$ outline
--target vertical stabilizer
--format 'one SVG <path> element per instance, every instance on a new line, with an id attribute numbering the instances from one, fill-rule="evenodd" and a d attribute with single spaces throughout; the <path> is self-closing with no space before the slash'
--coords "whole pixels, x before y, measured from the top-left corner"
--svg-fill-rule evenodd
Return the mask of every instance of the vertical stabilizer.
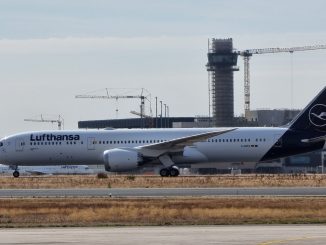
<path id="1" fill-rule="evenodd" d="M 296 118 L 293 119 L 289 124 L 289 128 L 295 130 L 302 130 L 306 131 L 319 132 L 325 134 L 326 134 L 326 86 L 308 105 L 308 106 L 299 113 Z"/>

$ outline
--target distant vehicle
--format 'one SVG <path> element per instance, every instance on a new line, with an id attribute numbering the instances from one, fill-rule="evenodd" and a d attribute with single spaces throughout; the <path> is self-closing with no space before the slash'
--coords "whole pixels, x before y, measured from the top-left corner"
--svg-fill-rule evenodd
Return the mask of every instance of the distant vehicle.
<path id="1" fill-rule="evenodd" d="M 84 130 L 68 131 L 42 131 L 22 133 L 3 138 L 0 142 L 0 163 L 12 166 L 14 178 L 19 176 L 18 166 L 31 165 L 52 165 L 56 163 L 69 164 L 104 165 L 107 171 L 119 172 L 130 171 L 148 165 L 159 165 L 163 166 L 160 171 L 160 176 L 179 176 L 179 167 L 185 164 L 193 164 L 204 163 L 215 164 L 221 162 L 259 162 L 321 149 L 324 147 L 326 136 L 326 120 L 324 116 L 326 112 L 326 86 L 299 115 L 290 123 L 282 127 L 261 127 L 215 128 L 169 129 L 132 129 L 88 131 Z"/>
<path id="2" fill-rule="evenodd" d="M 54 166 L 25 166 L 19 167 L 17 171 L 19 171 L 22 173 L 39 175 L 66 174 L 91 174 L 95 172 L 86 165 L 56 165 Z M 0 173 L 12 173 L 13 169 L 9 166 L 0 164 Z"/>

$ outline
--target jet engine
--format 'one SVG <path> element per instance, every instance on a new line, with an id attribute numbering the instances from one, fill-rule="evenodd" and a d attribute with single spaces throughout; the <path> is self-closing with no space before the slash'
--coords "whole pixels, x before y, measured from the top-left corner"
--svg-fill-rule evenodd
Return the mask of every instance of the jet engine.
<path id="1" fill-rule="evenodd" d="M 139 163 L 143 160 L 141 156 L 137 151 L 125 149 L 112 149 L 110 150 L 106 150 L 103 154 L 104 164 L 106 172 L 107 171 L 118 172 L 122 171 L 120 172 L 136 169 L 139 165 Z"/>

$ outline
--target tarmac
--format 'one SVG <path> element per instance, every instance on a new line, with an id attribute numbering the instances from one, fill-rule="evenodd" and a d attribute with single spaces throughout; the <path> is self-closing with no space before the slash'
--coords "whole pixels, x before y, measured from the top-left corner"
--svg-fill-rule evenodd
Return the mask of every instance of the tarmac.
<path id="1" fill-rule="evenodd" d="M 322 225 L 243 225 L 239 226 L 189 226 L 147 227 L 110 227 L 88 228 L 44 228 L 10 229 L 0 229 L 0 244 L 4 244 L 8 245 L 12 244 L 27 245 L 33 244 L 62 245 L 66 244 L 73 245 L 86 245 L 114 244 L 121 245 L 128 244 L 137 245 L 144 244 L 148 245 L 153 244 L 165 245 L 184 244 L 190 245 L 207 244 L 226 244 L 243 245 L 247 244 L 266 245 L 286 244 L 293 245 L 301 245 L 305 244 L 314 245 L 322 245 L 326 244 L 326 226 Z"/>

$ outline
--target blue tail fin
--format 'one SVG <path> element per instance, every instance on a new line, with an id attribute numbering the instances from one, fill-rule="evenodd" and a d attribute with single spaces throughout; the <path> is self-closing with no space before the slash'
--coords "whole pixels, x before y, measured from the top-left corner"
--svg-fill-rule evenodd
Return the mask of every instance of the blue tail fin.
<path id="1" fill-rule="evenodd" d="M 308 106 L 299 113 L 296 118 L 295 118 L 288 124 L 289 128 L 295 130 L 299 130 L 310 131 L 316 133 L 318 132 L 325 135 L 326 133 L 326 86 L 308 105 Z"/>
<path id="2" fill-rule="evenodd" d="M 281 137 L 269 150 L 262 158 L 261 161 L 269 160 L 284 157 L 308 152 L 323 149 L 325 144 L 326 136 L 326 86 L 301 112 L 287 125 L 288 129 Z"/>

